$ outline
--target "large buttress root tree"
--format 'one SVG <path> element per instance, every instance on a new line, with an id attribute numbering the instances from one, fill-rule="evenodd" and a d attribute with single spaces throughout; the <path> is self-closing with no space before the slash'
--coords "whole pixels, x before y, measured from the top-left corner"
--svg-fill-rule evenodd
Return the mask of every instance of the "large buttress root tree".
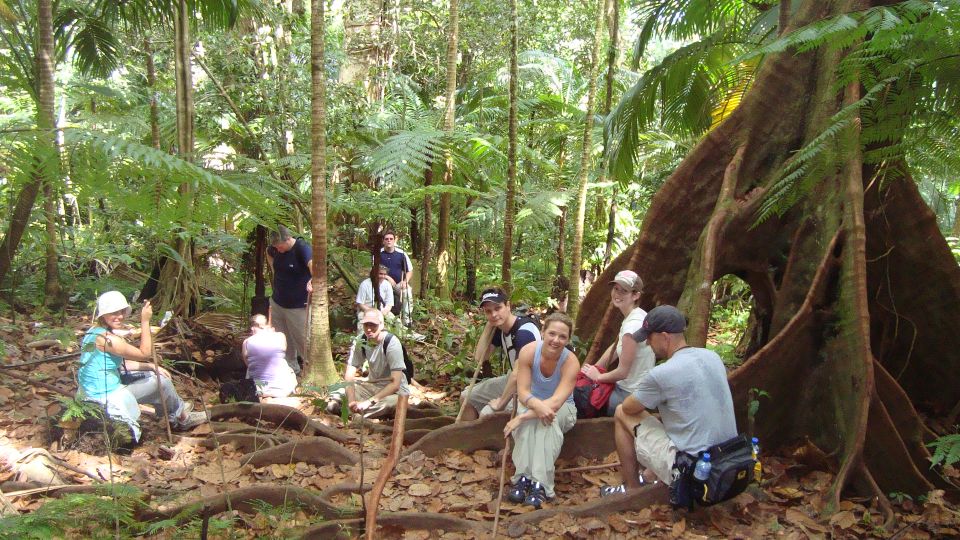
<path id="1" fill-rule="evenodd" d="M 636 243 L 609 266 L 597 283 L 606 283 L 618 269 L 633 268 L 647 283 L 641 305 L 648 309 L 660 303 L 679 304 L 689 318 L 688 341 L 703 346 L 709 321 L 712 282 L 730 273 L 749 283 L 755 300 L 754 315 L 758 322 L 745 362 L 730 378 L 740 429 L 746 430 L 746 408 L 751 388 L 768 392 L 756 420 L 755 430 L 767 448 L 804 437 L 835 457 L 838 467 L 830 502 L 837 503 L 842 490 L 849 488 L 877 496 L 883 506 L 888 492 L 897 491 L 918 494 L 947 483 L 928 467 L 926 444 L 933 436 L 917 414 L 917 408 L 936 413 L 951 410 L 960 399 L 960 373 L 956 361 L 960 335 L 952 328 L 960 318 L 960 272 L 932 215 L 902 163 L 883 170 L 864 162 L 860 149 L 860 119 L 856 116 L 828 142 L 833 164 L 790 210 L 757 224 L 758 208 L 795 152 L 821 134 L 840 110 L 857 102 L 864 92 L 858 83 L 841 85 L 835 73 L 844 51 L 820 49 L 800 54 L 791 51 L 768 56 L 737 111 L 704 138 L 655 195 Z M 619 324 L 604 287 L 596 287 L 587 295 L 576 327 L 582 336 L 595 334 L 595 347 L 610 343 Z M 787 31 L 836 14 L 862 10 L 882 2 L 806 1 L 795 10 Z"/>

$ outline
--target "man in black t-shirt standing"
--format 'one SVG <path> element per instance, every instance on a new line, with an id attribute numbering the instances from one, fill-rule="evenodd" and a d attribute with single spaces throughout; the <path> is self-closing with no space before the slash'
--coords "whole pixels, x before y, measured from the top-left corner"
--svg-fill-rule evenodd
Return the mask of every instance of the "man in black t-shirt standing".
<path id="1" fill-rule="evenodd" d="M 389 281 L 393 289 L 394 303 L 391 311 L 395 315 L 400 316 L 404 324 L 409 326 L 411 309 L 410 303 L 412 299 L 410 284 L 413 274 L 413 266 L 407 254 L 401 249 L 396 246 L 397 237 L 395 231 L 389 230 L 383 234 L 383 245 L 380 256 L 380 264 L 387 268 Z"/>
<path id="2" fill-rule="evenodd" d="M 306 240 L 295 238 L 287 228 L 280 225 L 276 231 L 272 231 L 270 237 L 271 246 L 267 248 L 267 257 L 274 274 L 274 279 L 270 304 L 270 322 L 276 330 L 285 334 L 287 339 L 286 360 L 296 374 L 300 374 L 300 366 L 297 360 L 297 354 L 305 358 L 307 354 L 307 307 L 309 295 L 312 290 L 312 249 Z"/>

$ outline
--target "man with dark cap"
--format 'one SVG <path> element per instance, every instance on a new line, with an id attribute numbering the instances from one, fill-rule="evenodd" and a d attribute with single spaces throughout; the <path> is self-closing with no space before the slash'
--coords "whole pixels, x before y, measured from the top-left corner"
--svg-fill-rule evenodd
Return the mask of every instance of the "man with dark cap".
<path id="1" fill-rule="evenodd" d="M 270 245 L 267 249 L 268 262 L 273 270 L 274 279 L 270 304 L 270 323 L 277 331 L 285 334 L 288 344 L 285 355 L 287 363 L 296 374 L 300 374 L 300 366 L 297 360 L 297 354 L 305 358 L 307 354 L 307 306 L 309 295 L 312 290 L 312 248 L 305 240 L 294 237 L 286 227 L 279 225 L 277 229 L 270 234 Z"/>
<path id="2" fill-rule="evenodd" d="M 687 323 L 683 314 L 672 306 L 663 305 L 653 309 L 647 315 L 641 328 L 633 334 L 638 343 L 646 342 L 653 350 L 657 358 L 668 360 L 653 368 L 641 379 L 638 389 L 617 408 L 615 415 L 615 443 L 620 460 L 623 485 L 601 487 L 601 495 L 622 493 L 658 479 L 668 485 L 672 482 L 671 473 L 678 450 L 693 455 L 737 435 L 733 404 L 724 364 L 718 355 L 712 351 L 687 345 L 683 333 Z M 659 409 L 661 420 L 649 413 Z M 640 474 L 639 465 L 645 468 L 644 475 Z"/>

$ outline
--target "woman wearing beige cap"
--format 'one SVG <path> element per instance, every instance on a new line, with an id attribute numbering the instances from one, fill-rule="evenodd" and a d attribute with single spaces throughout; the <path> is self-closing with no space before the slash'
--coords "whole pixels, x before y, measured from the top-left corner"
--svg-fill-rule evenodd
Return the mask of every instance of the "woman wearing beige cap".
<path id="1" fill-rule="evenodd" d="M 610 345 L 595 365 L 584 365 L 581 370 L 591 381 L 607 383 L 617 383 L 610 397 L 606 410 L 606 416 L 613 416 L 617 407 L 628 396 L 636 390 L 640 380 L 655 364 L 655 355 L 647 343 L 637 343 L 631 334 L 640 329 L 646 316 L 646 312 L 638 306 L 643 286 L 641 278 L 633 271 L 625 270 L 618 273 L 611 282 L 611 304 L 622 312 L 624 316 L 616 342 Z M 597 368 L 606 368 L 615 357 L 619 359 L 617 368 L 602 374 Z"/>

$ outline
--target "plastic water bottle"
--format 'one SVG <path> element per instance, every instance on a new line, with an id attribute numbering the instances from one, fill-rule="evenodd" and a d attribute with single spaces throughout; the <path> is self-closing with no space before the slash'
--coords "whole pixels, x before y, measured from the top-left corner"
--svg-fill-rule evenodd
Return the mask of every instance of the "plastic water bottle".
<path id="1" fill-rule="evenodd" d="M 704 453 L 701 459 L 697 463 L 694 472 L 694 477 L 701 482 L 705 482 L 709 477 L 710 472 L 712 468 L 710 453 Z"/>
<path id="2" fill-rule="evenodd" d="M 755 462 L 754 469 L 754 477 L 755 481 L 759 484 L 762 478 L 762 465 L 759 457 L 760 453 L 759 445 L 759 441 L 757 437 L 753 437 L 751 443 L 752 441 L 752 456 Z"/>
<path id="3" fill-rule="evenodd" d="M 172 318 L 173 314 L 172 311 L 167 310 L 169 311 L 165 311 L 159 325 L 160 327 L 164 327 Z"/>

